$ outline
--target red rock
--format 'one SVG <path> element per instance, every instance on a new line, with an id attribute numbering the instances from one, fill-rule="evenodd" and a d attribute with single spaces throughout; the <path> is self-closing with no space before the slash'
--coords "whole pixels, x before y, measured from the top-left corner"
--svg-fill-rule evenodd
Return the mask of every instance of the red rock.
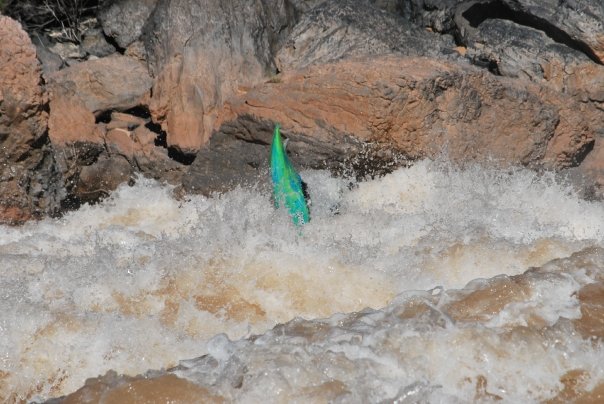
<path id="1" fill-rule="evenodd" d="M 45 132 L 47 127 L 46 99 L 41 88 L 41 68 L 36 56 L 36 51 L 27 34 L 16 21 L 0 15 L 0 83 L 0 223 L 20 223 L 29 218 L 55 213 L 58 208 L 56 177 L 52 174 L 54 165 Z"/>
<path id="2" fill-rule="evenodd" d="M 295 15 L 289 3 L 278 0 L 269 0 L 261 2 L 212 0 L 201 2 L 190 0 L 178 0 L 170 2 L 159 1 L 145 28 L 143 37 L 150 67 L 155 79 L 150 106 L 153 120 L 161 124 L 167 135 L 167 145 L 188 153 L 193 153 L 208 141 L 219 113 L 225 100 L 260 82 L 275 69 L 272 51 L 280 37 L 291 28 Z"/>
<path id="3" fill-rule="evenodd" d="M 445 155 L 455 161 L 489 161 L 502 164 L 545 165 L 559 168 L 578 164 L 575 160 L 594 140 L 594 128 L 601 123 L 602 114 L 586 105 L 581 105 L 569 97 L 536 85 L 493 76 L 484 71 L 460 64 L 424 58 L 388 57 L 370 59 L 345 60 L 337 63 L 315 66 L 302 71 L 282 75 L 279 83 L 267 83 L 255 88 L 243 97 L 227 105 L 222 121 L 226 122 L 248 115 L 258 120 L 280 122 L 286 132 L 310 136 L 318 142 L 333 143 L 330 132 L 348 134 L 366 142 L 374 142 L 392 147 L 412 159 Z"/>
<path id="4" fill-rule="evenodd" d="M 151 87 L 152 81 L 145 65 L 136 60 L 125 56 L 115 55 L 109 57 L 86 61 L 49 75 L 49 85 L 51 102 L 61 97 L 74 98 L 81 102 L 86 109 L 95 114 L 110 109 L 124 110 L 138 105 Z M 51 104 L 51 115 L 65 111 L 53 110 Z"/>

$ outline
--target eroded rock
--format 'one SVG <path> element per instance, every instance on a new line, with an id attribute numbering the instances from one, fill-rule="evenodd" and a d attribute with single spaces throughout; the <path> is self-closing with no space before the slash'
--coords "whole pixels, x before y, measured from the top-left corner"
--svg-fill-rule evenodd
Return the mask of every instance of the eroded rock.
<path id="1" fill-rule="evenodd" d="M 185 178 L 185 189 L 202 193 L 203 181 L 190 178 L 228 175 L 222 163 L 207 164 L 207 155 L 215 150 L 230 167 L 261 165 L 268 154 L 272 124 L 279 122 L 290 141 L 288 147 L 293 161 L 301 167 L 333 169 L 356 160 L 365 160 L 370 165 L 392 165 L 414 159 L 444 157 L 461 164 L 471 161 L 504 166 L 513 165 L 560 168 L 577 165 L 593 143 L 595 130 L 601 122 L 598 114 L 568 97 L 545 88 L 494 76 L 485 71 L 462 64 L 425 58 L 385 56 L 380 58 L 345 60 L 330 64 L 316 65 L 300 71 L 282 74 L 280 82 L 268 82 L 251 90 L 244 96 L 227 104 L 223 124 L 215 143 L 210 142 L 208 150 L 202 152 Z M 241 158 L 242 144 L 237 146 L 235 140 L 248 144 L 253 153 Z M 256 155 L 263 156 L 260 160 L 246 161 Z M 241 170 L 240 177 L 247 178 L 246 170 Z"/>
<path id="2" fill-rule="evenodd" d="M 273 52 L 295 22 L 294 8 L 287 1 L 275 0 L 235 1 L 226 2 L 219 0 L 200 2 L 189 0 L 159 1 L 145 29 L 144 40 L 152 73 L 156 76 L 150 108 L 154 121 L 159 122 L 167 133 L 167 144 L 186 153 L 196 152 L 210 137 L 218 114 L 224 102 L 233 95 L 240 94 L 276 71 L 273 59 Z"/>
<path id="3" fill-rule="evenodd" d="M 106 35 L 114 39 L 119 47 L 126 48 L 139 38 L 142 33 L 143 27 L 159 0 L 122 0 L 120 1 L 112 2 L 108 7 L 100 11 L 98 15 L 101 24 Z"/>
<path id="4" fill-rule="evenodd" d="M 41 85 L 41 67 L 36 57 L 36 51 L 27 34 L 21 27 L 19 23 L 7 17 L 0 16 L 0 103 L 0 223 L 17 224 L 29 219 L 55 214 L 59 211 L 61 194 L 60 177 L 56 172 L 54 161 L 46 132 L 47 125 L 46 100 Z"/>
<path id="5" fill-rule="evenodd" d="M 100 59 L 87 61 L 52 74 L 49 79 L 50 101 L 49 135 L 55 149 L 56 160 L 63 176 L 72 206 L 77 206 L 83 202 L 94 202 L 110 193 L 121 183 L 132 179 L 137 172 L 157 179 L 174 183 L 179 182 L 184 166 L 169 158 L 167 149 L 155 144 L 159 134 L 146 127 L 150 123 L 147 110 L 147 118 L 119 112 L 134 109 L 145 111 L 144 105 L 152 82 L 145 66 L 137 60 L 124 56 L 116 55 Z"/>
<path id="6" fill-rule="evenodd" d="M 302 68 L 312 64 L 332 62 L 344 58 L 368 55 L 392 54 L 441 57 L 457 57 L 452 36 L 436 34 L 415 26 L 408 21 L 374 5 L 369 1 L 341 0 L 327 0 L 304 14 L 292 31 L 285 45 L 276 55 L 278 70 L 283 71 Z M 381 4 L 387 9 L 390 4 Z"/>
<path id="7" fill-rule="evenodd" d="M 49 83 L 51 107 L 50 117 L 51 121 L 57 114 L 62 114 L 67 112 L 53 108 L 53 103 L 60 98 L 74 99 L 94 115 L 109 109 L 127 109 L 139 105 L 152 86 L 152 81 L 145 65 L 134 59 L 119 55 L 114 55 L 104 58 L 83 62 L 71 67 L 59 71 L 49 76 Z M 61 134 L 55 132 L 50 134 L 54 139 Z"/>

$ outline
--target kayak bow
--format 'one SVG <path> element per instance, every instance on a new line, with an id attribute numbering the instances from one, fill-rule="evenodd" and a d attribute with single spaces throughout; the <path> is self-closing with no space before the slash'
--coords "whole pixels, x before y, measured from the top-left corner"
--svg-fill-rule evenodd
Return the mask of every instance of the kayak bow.
<path id="1" fill-rule="evenodd" d="M 278 209 L 281 205 L 286 207 L 295 225 L 299 226 L 310 221 L 309 211 L 303 189 L 300 175 L 295 171 L 288 158 L 281 138 L 280 129 L 280 124 L 275 124 L 274 133 L 271 149 L 271 154 L 270 163 L 274 194 L 275 205 Z"/>

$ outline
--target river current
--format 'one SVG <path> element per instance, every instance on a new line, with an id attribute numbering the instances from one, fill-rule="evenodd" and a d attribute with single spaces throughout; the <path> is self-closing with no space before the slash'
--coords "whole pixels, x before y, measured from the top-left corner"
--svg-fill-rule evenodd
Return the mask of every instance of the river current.
<path id="1" fill-rule="evenodd" d="M 443 163 L 424 161 L 370 181 L 356 183 L 318 171 L 301 172 L 312 198 L 311 221 L 299 232 L 283 210 L 275 210 L 266 188 L 245 187 L 214 197 L 190 196 L 178 201 L 169 187 L 140 177 L 134 186 L 123 186 L 101 204 L 85 206 L 58 219 L 48 219 L 18 227 L 0 227 L 0 402 L 38 402 L 80 391 L 60 402 L 142 402 L 150 397 L 173 402 L 432 402 L 559 402 L 604 399 L 604 203 L 585 201 L 555 176 L 522 169 L 453 168 Z"/>

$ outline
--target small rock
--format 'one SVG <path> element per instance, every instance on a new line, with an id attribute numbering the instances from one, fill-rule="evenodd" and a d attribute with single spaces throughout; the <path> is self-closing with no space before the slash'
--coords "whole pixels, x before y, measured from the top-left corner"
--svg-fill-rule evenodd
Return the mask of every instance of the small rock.
<path id="1" fill-rule="evenodd" d="M 108 43 L 100 29 L 89 29 L 83 34 L 83 38 L 81 43 L 81 47 L 82 51 L 89 55 L 93 55 L 100 58 L 113 54 L 116 50 L 112 45 Z"/>
<path id="2" fill-rule="evenodd" d="M 114 39 L 121 48 L 126 48 L 134 42 L 140 37 L 144 25 L 156 6 L 158 0 L 121 0 L 123 1 L 113 2 L 99 13 L 99 19 L 104 31 L 106 35 Z"/>

